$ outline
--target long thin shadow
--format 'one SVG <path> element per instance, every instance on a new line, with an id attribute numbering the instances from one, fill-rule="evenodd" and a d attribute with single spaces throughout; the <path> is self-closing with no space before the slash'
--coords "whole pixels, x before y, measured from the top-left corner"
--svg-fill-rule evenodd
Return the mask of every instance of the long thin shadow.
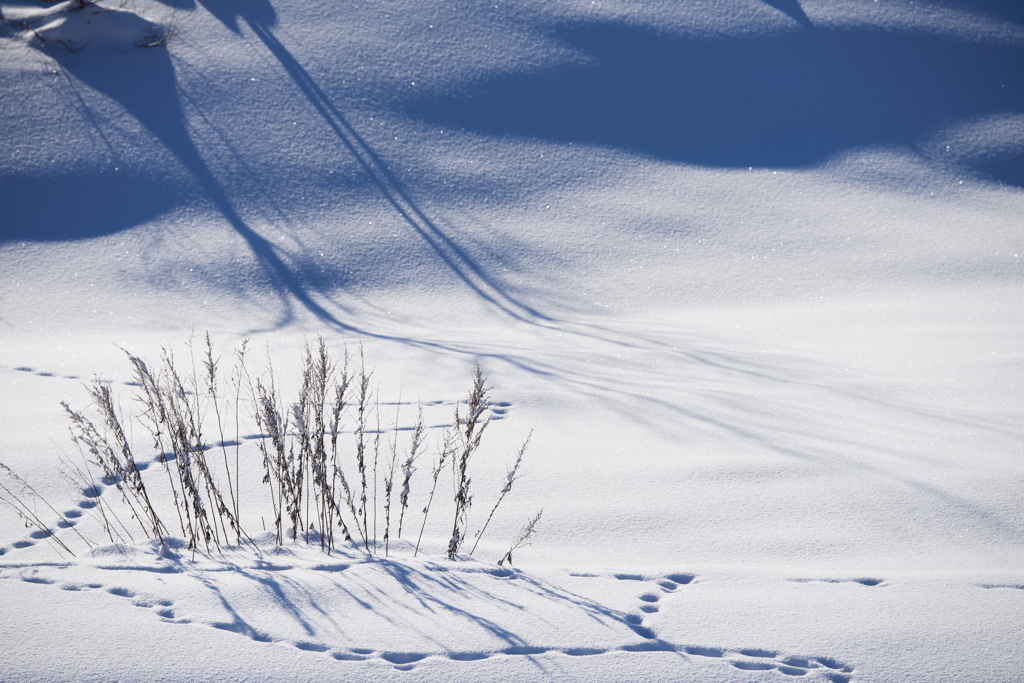
<path id="1" fill-rule="evenodd" d="M 194 148 L 175 151 L 176 155 L 189 169 L 192 174 L 206 189 L 207 195 L 236 232 L 244 239 L 252 252 L 259 260 L 264 269 L 276 283 L 279 293 L 288 293 L 304 307 L 322 321 L 345 330 L 356 331 L 353 327 L 341 321 L 312 298 L 307 290 L 299 281 L 298 277 L 284 261 L 270 242 L 250 228 L 237 212 L 221 186 L 217 182 Z M 286 297 L 282 296 L 287 318 L 292 317 L 291 306 Z"/>
<path id="2" fill-rule="evenodd" d="M 452 272 L 477 295 L 517 320 L 538 319 L 545 320 L 549 319 L 533 308 L 519 301 L 506 292 L 420 209 L 372 147 L 364 140 L 303 67 L 263 23 L 246 18 L 248 25 L 278 60 L 310 102 L 403 220 L 417 232 Z"/>
<path id="3" fill-rule="evenodd" d="M 812 23 L 801 6 L 799 0 L 762 0 L 767 4 L 784 13 L 798 23 L 807 28 L 812 28 Z"/>
<path id="4" fill-rule="evenodd" d="M 95 56 L 84 50 L 65 65 L 65 69 L 77 80 L 117 101 L 164 145 L 178 159 L 226 221 L 245 242 L 274 286 L 283 307 L 282 323 L 294 318 L 292 298 L 323 322 L 339 329 L 357 332 L 361 331 L 339 319 L 314 299 L 310 292 L 273 244 L 250 227 L 239 213 L 229 196 L 201 156 L 186 128 L 184 114 L 177 99 L 175 69 L 166 50 L 155 49 L 132 54 L 130 59 L 122 59 L 116 72 L 102 59 L 110 55 Z"/>
<path id="5" fill-rule="evenodd" d="M 53 55 L 63 66 L 73 93 L 87 117 L 110 148 L 110 144 L 76 85 L 80 83 L 116 101 L 175 156 L 211 203 L 246 244 L 257 260 L 258 266 L 271 282 L 283 309 L 276 325 L 286 324 L 295 317 L 295 302 L 325 324 L 337 329 L 371 337 L 381 337 L 341 320 L 314 297 L 314 292 L 288 263 L 279 249 L 247 224 L 225 189 L 205 162 L 187 130 L 184 112 L 178 99 L 176 71 L 168 52 L 163 49 L 133 51 L 130 57 L 121 58 L 99 50 L 85 50 L 70 57 L 62 54 Z M 380 161 L 331 104 L 309 76 L 259 21 L 248 19 L 260 37 L 289 70 L 322 115 L 332 126 L 403 217 L 418 230 L 456 273 L 479 294 L 506 312 L 521 319 L 527 316 L 540 317 L 537 313 L 501 294 L 479 267 L 474 264 L 414 205 Z M 138 212 L 166 201 L 166 192 L 128 178 L 112 178 L 102 188 L 133 191 L 124 218 L 125 224 L 136 222 Z M 76 216 L 77 223 L 109 222 L 108 211 L 94 201 L 82 203 L 96 211 L 95 215 Z M 323 298 L 331 298 L 325 292 L 315 289 Z M 117 61 L 117 69 L 112 69 L 111 60 Z M 72 237 L 61 233 L 56 237 Z"/>

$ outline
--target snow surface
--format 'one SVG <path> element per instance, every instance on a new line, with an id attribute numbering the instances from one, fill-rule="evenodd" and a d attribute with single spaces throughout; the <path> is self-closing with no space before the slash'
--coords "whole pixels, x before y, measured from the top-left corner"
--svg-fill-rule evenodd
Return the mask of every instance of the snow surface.
<path id="1" fill-rule="evenodd" d="M 66 527 L 57 532 L 77 556 L 62 555 L 6 508 L 0 508 L 0 679 L 6 681 L 387 680 L 788 681 L 1012 681 L 1024 676 L 1024 423 L 1024 12 L 1015 0 L 533 0 L 484 2 L 419 0 L 102 0 L 99 6 L 0 0 L 0 457 L 96 542 L 103 540 L 86 495 L 58 476 L 61 455 L 72 451 L 60 402 L 86 406 L 85 380 L 104 377 L 128 406 L 131 374 L 121 348 L 150 359 L 208 329 L 225 364 L 241 338 L 272 353 L 279 376 L 293 378 L 303 343 L 321 333 L 336 352 L 362 344 L 383 398 L 404 404 L 396 423 L 407 427 L 420 401 L 438 426 L 467 391 L 474 361 L 483 366 L 497 402 L 481 458 L 473 520 L 479 526 L 520 443 L 534 430 L 522 480 L 504 502 L 473 558 L 444 559 L 450 523 L 438 512 L 415 558 L 406 533 L 386 558 L 348 549 L 329 556 L 301 541 L 278 549 L 263 529 L 256 447 L 242 447 L 253 468 L 242 520 L 262 548 L 194 555 L 179 544 L 107 543 L 90 550 Z M 515 568 L 495 565 L 527 518 L 544 508 L 534 544 L 515 553 Z"/>

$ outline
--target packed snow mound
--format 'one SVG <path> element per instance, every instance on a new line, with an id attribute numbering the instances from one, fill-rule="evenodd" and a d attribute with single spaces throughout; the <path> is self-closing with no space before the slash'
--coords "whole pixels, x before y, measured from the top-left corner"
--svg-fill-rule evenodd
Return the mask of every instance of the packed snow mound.
<path id="1" fill-rule="evenodd" d="M 89 0 L 67 0 L 53 5 L 36 3 L 13 13 L 4 13 L 10 23 L 23 29 L 22 37 L 35 47 L 42 49 L 62 48 L 70 53 L 76 53 L 90 46 L 112 48 L 123 52 L 136 47 L 154 47 L 162 45 L 168 36 L 168 29 L 125 8 L 124 3 L 96 2 Z"/>

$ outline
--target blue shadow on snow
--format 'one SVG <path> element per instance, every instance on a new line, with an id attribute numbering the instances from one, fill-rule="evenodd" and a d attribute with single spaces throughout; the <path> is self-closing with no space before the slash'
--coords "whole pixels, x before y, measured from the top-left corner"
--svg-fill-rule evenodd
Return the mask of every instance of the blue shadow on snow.
<path id="1" fill-rule="evenodd" d="M 271 283 L 283 307 L 285 320 L 292 316 L 293 301 L 311 312 L 321 321 L 343 329 L 349 329 L 313 297 L 315 293 L 303 280 L 300 271 L 290 264 L 291 256 L 251 228 L 241 215 L 191 139 L 179 97 L 175 68 L 165 48 L 136 49 L 119 59 L 112 59 L 108 52 L 86 49 L 75 54 L 63 67 L 71 76 L 72 88 L 82 84 L 116 101 L 167 148 L 187 170 L 201 191 L 236 233 L 242 237 L 257 260 L 264 275 Z M 137 186 L 112 184 L 104 190 L 118 197 L 128 206 L 118 209 L 116 201 L 105 201 L 106 195 L 81 198 L 82 204 L 67 209 L 78 213 L 67 227 L 46 232 L 46 226 L 35 225 L 34 239 L 71 239 L 106 234 L 121 226 L 115 223 L 98 233 L 95 226 L 120 215 L 125 220 L 143 214 L 143 207 L 161 207 L 168 199 L 161 189 L 136 180 Z"/>
<path id="2" fill-rule="evenodd" d="M 539 72 L 500 75 L 475 82 L 455 92 L 423 97 L 406 102 L 406 113 L 436 124 L 502 136 L 516 136 L 608 146 L 671 161 L 718 167 L 806 167 L 846 150 L 870 146 L 916 146 L 942 126 L 988 114 L 1024 113 L 1024 50 L 1017 46 L 965 41 L 917 32 L 848 29 L 796 28 L 792 31 L 735 37 L 699 38 L 672 35 L 618 23 L 589 23 L 563 26 L 554 33 L 565 44 L 588 58 Z M 1024 187 L 1024 158 L 993 153 L 974 168 L 1001 182 Z M 797 2 L 772 0 L 770 5 L 806 19 Z"/>
<path id="3" fill-rule="evenodd" d="M 292 300 L 332 327 L 358 331 L 326 309 L 332 303 L 326 291 L 329 281 L 318 287 L 295 262 L 304 255 L 289 255 L 250 227 L 236 207 L 229 194 L 206 163 L 187 130 L 174 66 L 166 49 L 133 50 L 130 55 L 113 56 L 88 49 L 75 53 L 65 66 L 73 90 L 83 84 L 119 103 L 171 152 L 186 169 L 202 194 L 245 241 L 273 284 L 285 310 L 283 321 L 292 318 Z M 402 183 L 287 48 L 272 33 L 278 17 L 268 0 L 197 0 L 199 4 L 231 30 L 240 34 L 243 23 L 249 27 L 278 62 L 403 222 L 433 250 L 440 264 L 478 296 L 516 319 L 546 319 L 543 314 L 513 296 L 505 285 L 476 261 L 419 207 Z M 152 218 L 180 204 L 182 188 L 169 187 L 134 167 L 131 173 L 82 174 L 70 172 L 58 181 L 67 188 L 60 203 L 48 201 L 53 184 L 36 179 L 0 179 L 0 193 L 18 198 L 9 214 L 9 225 L 0 232 L 0 242 L 20 240 L 44 241 L 82 239 L 114 233 Z M 106 140 L 101 125 L 79 94 L 84 115 L 92 120 L 99 137 Z M 149 25 L 138 17 L 141 32 Z"/>
<path id="4" fill-rule="evenodd" d="M 513 295 L 507 287 L 478 263 L 433 220 L 427 215 L 376 151 L 357 131 L 318 83 L 271 31 L 276 24 L 276 13 L 267 0 L 197 0 L 232 31 L 241 32 L 240 21 L 244 21 L 277 60 L 312 106 L 403 222 L 426 243 L 446 269 L 478 297 L 518 320 L 548 320 L 546 316 Z M 326 316 L 317 313 L 322 320 Z"/>

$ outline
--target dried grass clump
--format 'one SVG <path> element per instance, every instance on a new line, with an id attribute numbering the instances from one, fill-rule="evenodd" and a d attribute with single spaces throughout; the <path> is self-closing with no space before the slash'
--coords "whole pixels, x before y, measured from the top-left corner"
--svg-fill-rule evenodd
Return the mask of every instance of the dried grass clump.
<path id="1" fill-rule="evenodd" d="M 126 351 L 132 370 L 131 412 L 123 412 L 109 382 L 96 379 L 87 386 L 92 402 L 88 410 L 79 411 L 63 403 L 79 459 L 63 458 L 62 475 L 93 502 L 88 510 L 111 542 L 134 542 L 133 530 L 163 545 L 179 529 L 188 549 L 222 552 L 226 546 L 257 545 L 245 528 L 259 523 L 266 532 L 268 512 L 277 545 L 303 540 L 329 553 L 344 545 L 370 554 L 389 553 L 394 534 L 401 539 L 418 463 L 428 454 L 431 431 L 436 436 L 431 480 L 415 550 L 418 554 L 442 473 L 449 472 L 452 480 L 451 533 L 446 555 L 454 559 L 466 542 L 474 493 L 471 467 L 491 420 L 489 391 L 483 371 L 477 364 L 468 398 L 456 404 L 451 424 L 426 426 L 422 404 L 412 427 L 399 427 L 401 399 L 389 431 L 381 427 L 380 404 L 360 346 L 357 370 L 346 347 L 340 361 L 334 361 L 323 338 L 303 348 L 295 398 L 285 401 L 268 354 L 265 370 L 255 378 L 249 373 L 247 341 L 234 351 L 234 364 L 225 387 L 220 378 L 220 366 L 208 333 L 199 354 L 190 341 L 187 362 L 181 363 L 165 347 L 156 366 Z M 56 536 L 25 500 L 39 495 L 0 462 L 0 498 L 47 538 Z M 471 555 L 518 477 L 530 437 L 523 443 L 490 512 L 476 536 Z M 148 432 L 153 452 L 140 459 L 133 447 L 132 426 Z M 511 561 L 511 552 L 529 541 L 538 514 L 501 561 Z M 116 489 L 117 497 L 99 495 L 104 486 Z M 56 540 L 58 551 L 72 553 L 68 545 Z M 256 490 L 244 490 L 246 478 L 251 488 L 262 470 Z M 254 447 L 242 448 L 243 439 L 256 441 Z M 61 515 L 59 527 L 73 527 Z M 214 446 L 205 436 L 216 434 Z M 146 468 L 152 460 L 160 467 Z"/>

